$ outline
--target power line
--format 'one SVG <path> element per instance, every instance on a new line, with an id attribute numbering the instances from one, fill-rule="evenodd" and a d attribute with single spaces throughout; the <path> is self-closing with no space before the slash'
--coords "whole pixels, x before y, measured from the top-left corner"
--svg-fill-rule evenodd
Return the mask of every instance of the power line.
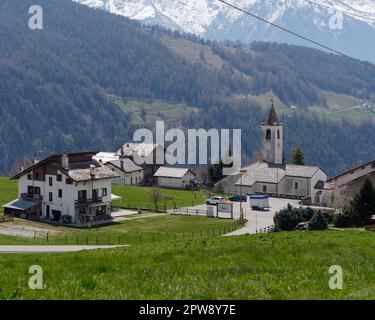
<path id="1" fill-rule="evenodd" d="M 375 19 L 361 15 L 353 13 L 351 13 L 347 11 L 335 8 L 324 4 L 309 0 L 302 0 L 311 4 L 317 5 L 325 8 L 330 9 L 347 14 L 348 15 L 353 16 L 359 18 L 370 20 L 375 22 Z"/>
<path id="2" fill-rule="evenodd" d="M 331 48 L 323 44 L 311 39 L 304 36 L 288 29 L 272 22 L 258 16 L 248 11 L 234 5 L 223 0 L 216 0 L 232 8 L 248 15 L 259 20 L 279 29 L 283 31 L 301 39 L 317 46 L 334 53 L 344 57 L 349 58 L 353 60 L 358 61 L 358 60 L 340 51 Z"/>

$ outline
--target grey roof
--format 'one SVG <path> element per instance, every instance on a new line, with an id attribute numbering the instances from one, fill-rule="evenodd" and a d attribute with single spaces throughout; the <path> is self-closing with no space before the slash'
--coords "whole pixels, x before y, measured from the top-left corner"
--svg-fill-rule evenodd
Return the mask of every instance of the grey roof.
<path id="1" fill-rule="evenodd" d="M 158 144 L 148 143 L 125 143 L 116 153 L 116 155 L 121 156 L 128 157 L 132 157 L 135 155 L 142 157 L 146 157 L 150 155 L 159 145 Z"/>
<path id="2" fill-rule="evenodd" d="M 314 166 L 294 165 L 289 165 L 289 164 L 285 166 L 286 170 L 286 175 L 296 177 L 308 177 L 310 178 L 315 175 L 315 173 L 321 168 Z"/>
<path id="3" fill-rule="evenodd" d="M 273 100 L 272 101 L 272 105 L 270 110 L 269 113 L 267 121 L 268 126 L 269 125 L 279 125 L 279 122 L 278 117 L 276 111 L 274 107 Z"/>
<path id="4" fill-rule="evenodd" d="M 265 162 L 257 162 L 244 169 L 248 172 L 243 174 L 242 179 L 241 178 L 234 184 L 241 185 L 241 181 L 243 186 L 253 186 L 256 182 L 271 183 L 275 184 L 280 182 L 284 177 L 295 177 L 310 178 L 314 176 L 316 172 L 320 169 L 319 167 L 309 166 L 289 165 L 273 166 Z"/>
<path id="5" fill-rule="evenodd" d="M 93 169 L 93 176 L 91 176 L 91 170 L 90 168 L 69 170 L 67 174 L 71 179 L 77 182 L 83 181 L 103 179 L 106 179 L 118 177 L 118 175 L 112 171 L 112 170 L 105 166 L 98 166 Z"/>
<path id="6" fill-rule="evenodd" d="M 127 158 L 123 158 L 118 160 L 108 162 L 108 164 L 112 164 L 113 165 L 119 169 L 125 172 L 130 172 L 143 170 L 143 168 L 135 164 L 131 159 Z"/>
<path id="7" fill-rule="evenodd" d="M 194 175 L 195 175 L 190 169 L 186 168 L 182 168 L 166 167 L 160 167 L 154 175 L 154 177 L 163 177 L 180 178 L 184 177 L 189 171 Z"/>
<path id="8" fill-rule="evenodd" d="M 21 199 L 16 199 L 2 206 L 5 208 L 7 208 L 15 210 L 25 211 L 39 205 L 37 202 L 23 200 Z"/>

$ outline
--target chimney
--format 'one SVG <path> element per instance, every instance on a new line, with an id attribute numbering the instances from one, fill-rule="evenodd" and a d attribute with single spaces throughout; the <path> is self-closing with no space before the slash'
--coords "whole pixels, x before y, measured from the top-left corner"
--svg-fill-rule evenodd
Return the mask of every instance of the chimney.
<path id="1" fill-rule="evenodd" d="M 22 165 L 19 169 L 19 172 L 23 172 L 25 169 Z"/>
<path id="2" fill-rule="evenodd" d="M 38 158 L 36 158 L 32 160 L 33 165 L 35 165 L 39 163 L 40 161 L 40 159 Z"/>
<path id="3" fill-rule="evenodd" d="M 121 157 L 125 157 L 125 148 L 123 145 L 121 148 Z"/>
<path id="4" fill-rule="evenodd" d="M 63 169 L 68 170 L 69 168 L 69 157 L 67 153 L 68 152 L 64 152 L 62 155 L 61 160 L 61 165 Z"/>
<path id="5" fill-rule="evenodd" d="M 90 175 L 92 179 L 95 178 L 95 165 L 90 165 Z"/>

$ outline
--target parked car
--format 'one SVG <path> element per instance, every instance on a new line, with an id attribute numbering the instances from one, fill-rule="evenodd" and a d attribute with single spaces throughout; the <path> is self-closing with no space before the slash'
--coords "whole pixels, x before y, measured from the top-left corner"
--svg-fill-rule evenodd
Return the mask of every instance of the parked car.
<path id="1" fill-rule="evenodd" d="M 211 198 L 206 201 L 206 204 L 211 205 L 216 205 L 220 202 L 224 201 L 224 198 L 220 196 L 216 196 L 212 198 Z"/>
<path id="2" fill-rule="evenodd" d="M 232 196 L 228 199 L 231 201 L 238 202 L 246 202 L 247 200 L 247 196 L 245 195 L 237 194 Z"/>
<path id="3" fill-rule="evenodd" d="M 265 195 L 251 195 L 250 197 L 249 195 L 250 205 L 251 209 L 254 210 L 262 210 L 262 211 L 271 209 L 270 208 L 269 203 L 269 197 Z"/>

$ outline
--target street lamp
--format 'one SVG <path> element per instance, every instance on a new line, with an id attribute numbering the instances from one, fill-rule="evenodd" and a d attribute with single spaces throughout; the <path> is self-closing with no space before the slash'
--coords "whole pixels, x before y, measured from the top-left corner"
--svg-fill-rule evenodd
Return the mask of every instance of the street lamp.
<path id="1" fill-rule="evenodd" d="M 248 171 L 241 169 L 240 171 L 241 175 L 240 182 L 240 222 L 243 223 L 244 219 L 243 209 L 242 204 L 242 181 L 243 175 Z"/>

